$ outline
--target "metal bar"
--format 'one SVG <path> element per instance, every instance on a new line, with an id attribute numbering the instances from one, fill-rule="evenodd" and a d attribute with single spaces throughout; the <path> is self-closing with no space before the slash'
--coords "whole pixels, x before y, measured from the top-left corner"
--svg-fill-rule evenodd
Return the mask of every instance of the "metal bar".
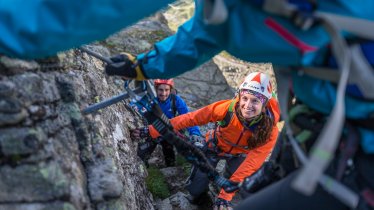
<path id="1" fill-rule="evenodd" d="M 84 52 L 85 52 L 90 55 L 98 59 L 99 59 L 104 62 L 108 64 L 112 64 L 113 63 L 110 59 L 99 54 L 93 51 L 86 49 L 88 48 L 80 47 L 79 49 Z"/>
<path id="2" fill-rule="evenodd" d="M 119 102 L 120 101 L 129 98 L 129 94 L 127 93 L 123 93 L 121 94 L 108 99 L 106 99 L 100 102 L 89 106 L 81 111 L 84 115 L 90 114 L 104 108 Z M 140 93 L 144 91 L 141 87 L 139 87 L 134 89 L 134 93 Z"/>

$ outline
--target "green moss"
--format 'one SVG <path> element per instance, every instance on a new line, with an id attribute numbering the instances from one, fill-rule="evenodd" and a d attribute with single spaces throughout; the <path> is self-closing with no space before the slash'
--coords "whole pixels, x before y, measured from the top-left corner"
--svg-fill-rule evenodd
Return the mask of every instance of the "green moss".
<path id="1" fill-rule="evenodd" d="M 167 185 L 165 178 L 159 169 L 153 166 L 152 166 L 148 168 L 148 176 L 146 179 L 146 185 L 148 189 L 153 195 L 154 196 L 161 199 L 164 199 L 170 196 L 170 192 Z"/>
<path id="2" fill-rule="evenodd" d="M 188 162 L 187 161 L 184 157 L 178 154 L 176 157 L 176 165 L 179 166 L 183 167 L 186 177 L 187 176 L 189 175 L 192 167 L 192 165 Z"/>
<path id="3" fill-rule="evenodd" d="M 100 97 L 99 96 L 95 96 L 94 99 L 95 103 L 101 102 L 100 101 Z"/>

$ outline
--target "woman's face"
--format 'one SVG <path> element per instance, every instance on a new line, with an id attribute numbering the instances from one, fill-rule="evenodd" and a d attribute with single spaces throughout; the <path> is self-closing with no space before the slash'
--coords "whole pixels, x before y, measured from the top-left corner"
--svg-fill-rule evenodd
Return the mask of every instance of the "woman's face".
<path id="1" fill-rule="evenodd" d="M 242 93 L 240 96 L 239 106 L 242 114 L 245 119 L 250 119 L 258 115 L 262 112 L 263 104 L 260 99 L 253 95 L 249 93 Z"/>
<path id="2" fill-rule="evenodd" d="M 169 96 L 171 92 L 171 88 L 170 86 L 165 84 L 160 84 L 162 85 L 158 85 L 157 88 L 156 93 L 157 91 L 157 96 L 161 102 L 166 101 Z"/>

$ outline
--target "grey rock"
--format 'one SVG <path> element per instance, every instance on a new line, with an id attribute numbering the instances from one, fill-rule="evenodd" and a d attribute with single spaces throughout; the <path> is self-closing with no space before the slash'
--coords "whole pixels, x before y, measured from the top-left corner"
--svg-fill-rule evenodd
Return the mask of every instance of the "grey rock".
<path id="1" fill-rule="evenodd" d="M 57 89 L 55 81 L 54 76 L 50 75 L 40 74 L 40 75 L 33 73 L 27 73 L 19 75 L 12 77 L 12 81 L 17 84 L 18 89 L 18 93 L 20 97 L 20 99 L 26 106 L 37 103 L 53 102 L 57 101 L 61 98 Z"/>
<path id="2" fill-rule="evenodd" d="M 185 184 L 187 175 L 184 173 L 186 173 L 184 169 L 181 167 L 169 167 L 165 168 L 159 169 L 164 176 L 167 183 L 169 187 L 172 192 L 175 191 L 182 189 Z"/>
<path id="3" fill-rule="evenodd" d="M 0 96 L 3 97 L 9 97 L 14 96 L 15 90 L 15 84 L 13 82 L 9 81 L 0 81 Z"/>
<path id="4" fill-rule="evenodd" d="M 120 199 L 112 199 L 108 200 L 100 202 L 96 205 L 96 209 L 99 210 L 123 210 L 127 210 L 135 209 L 130 207 L 131 208 L 124 207 L 124 204 L 122 204 L 126 202 Z"/>
<path id="5" fill-rule="evenodd" d="M 46 106 L 45 106 L 32 105 L 28 107 L 28 112 L 30 113 L 30 117 L 34 120 L 38 120 L 42 119 L 47 116 L 48 107 Z"/>
<path id="6" fill-rule="evenodd" d="M 7 125 L 13 125 L 18 123 L 24 120 L 28 115 L 27 111 L 23 108 L 21 102 L 18 100 L 14 98 L 8 97 L 4 97 L 0 98 L 0 126 Z"/>
<path id="7" fill-rule="evenodd" d="M 13 98 L 5 97 L 4 97 L 0 99 L 0 113 L 8 113 L 12 114 L 21 112 L 22 108 L 21 103 L 17 100 Z"/>
<path id="8" fill-rule="evenodd" d="M 6 56 L 1 56 L 0 58 L 0 62 L 4 67 L 6 69 L 6 73 L 9 75 L 11 75 L 21 73 L 28 70 L 35 70 L 39 68 L 39 66 L 35 61 L 31 60 L 28 61 L 15 58 L 10 58 Z"/>
<path id="9" fill-rule="evenodd" d="M 161 200 L 156 201 L 156 209 L 161 210 L 173 210 L 173 206 L 170 203 L 170 202 L 169 198 L 165 198 L 167 199 Z"/>
<path id="10" fill-rule="evenodd" d="M 0 112 L 0 126 L 10 125 L 14 125 L 19 123 L 23 121 L 24 119 L 28 117 L 28 114 L 26 110 L 25 109 L 21 109 L 20 112 L 16 113 L 4 113 Z"/>
<path id="11" fill-rule="evenodd" d="M 120 182 L 118 174 L 116 174 L 117 170 L 115 164 L 112 159 L 108 159 L 99 162 L 94 165 L 88 167 L 88 187 L 91 199 L 96 202 L 103 201 L 107 198 L 119 198 L 122 192 L 123 187 Z"/>
<path id="12" fill-rule="evenodd" d="M 19 204 L 0 204 L 0 209 L 3 210 L 53 210 L 76 210 L 76 209 L 71 203 L 65 202 L 51 202 L 49 203 L 39 203 Z"/>
<path id="13" fill-rule="evenodd" d="M 39 125 L 43 130 L 43 131 L 49 135 L 55 134 L 56 133 L 64 127 L 71 125 L 71 120 L 69 114 L 68 116 L 69 113 L 64 112 L 64 111 L 66 107 L 62 108 L 63 107 L 58 107 L 57 109 L 57 113 L 53 113 L 53 117 L 49 118 L 46 119 L 40 122 Z"/>
<path id="14" fill-rule="evenodd" d="M 105 46 L 107 46 L 111 52 L 116 54 L 122 52 L 128 52 L 136 55 L 137 54 L 150 50 L 155 42 L 161 40 L 166 37 L 172 35 L 172 31 L 168 28 L 166 20 L 161 13 L 157 13 L 157 14 L 147 19 L 141 21 L 137 24 L 115 34 L 110 37 L 104 41 Z"/>
<path id="15" fill-rule="evenodd" d="M 177 193 L 173 195 L 169 198 L 170 200 L 171 205 L 175 208 L 172 209 L 185 210 L 194 210 L 198 209 L 198 207 L 194 205 L 190 204 L 186 197 L 187 195 L 181 192 L 177 192 Z"/>
<path id="16" fill-rule="evenodd" d="M 12 167 L 5 165 L 0 167 L 0 190 L 0 202 L 40 202 L 63 199 L 64 198 L 69 197 L 69 180 L 66 174 L 62 171 L 57 162 L 48 161 L 50 162 L 42 162 L 36 165 L 23 165 L 12 168 Z"/>
<path id="17" fill-rule="evenodd" d="M 0 142 L 1 154 L 6 156 L 15 155 L 28 155 L 36 152 L 41 148 L 43 143 L 46 139 L 46 136 L 42 130 L 38 128 L 11 128 L 7 129 L 0 129 Z"/>

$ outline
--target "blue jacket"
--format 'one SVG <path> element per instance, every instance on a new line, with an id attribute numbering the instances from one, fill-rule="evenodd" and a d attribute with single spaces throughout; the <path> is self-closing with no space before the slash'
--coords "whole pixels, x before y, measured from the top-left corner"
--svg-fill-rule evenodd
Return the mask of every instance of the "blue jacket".
<path id="1" fill-rule="evenodd" d="M 172 108 L 172 99 L 171 94 L 166 101 L 162 102 L 161 102 L 158 100 L 160 106 L 162 110 L 169 119 L 175 117 Z M 181 97 L 177 95 L 175 95 L 175 103 L 177 114 L 180 115 L 190 112 L 187 105 Z M 197 135 L 201 136 L 200 130 L 199 130 L 198 126 L 194 126 L 192 127 L 188 127 L 187 129 L 189 133 L 190 137 L 192 135 Z"/>
<path id="2" fill-rule="evenodd" d="M 322 27 L 314 27 L 306 32 L 298 29 L 288 19 L 270 15 L 246 1 L 240 0 L 224 0 L 229 12 L 228 20 L 218 25 L 206 25 L 203 20 L 203 12 L 201 4 L 197 0 L 195 16 L 178 28 L 177 33 L 155 44 L 155 50 L 148 53 L 138 55 L 136 59 L 141 60 L 147 55 L 147 61 L 142 63 L 142 67 L 147 78 L 170 78 L 191 70 L 205 62 L 224 50 L 241 59 L 252 62 L 270 62 L 278 66 L 311 66 L 321 64 L 319 58 L 330 42 L 330 37 Z M 293 78 L 293 88 L 297 97 L 306 104 L 316 110 L 326 114 L 330 113 L 335 103 L 336 85 L 300 74 L 295 71 Z M 374 20 L 374 1 L 368 0 L 355 1 L 354 3 L 349 0 L 339 0 L 335 1 L 318 1 L 318 9 L 322 11 L 333 11 L 334 13 Z M 374 102 L 362 100 L 346 95 L 345 100 L 347 118 L 356 119 L 366 118 L 374 113 Z M 292 45 L 272 29 L 275 24 L 279 25 L 297 37 L 302 37 L 296 45 Z M 364 149 L 368 152 L 374 153 L 374 132 L 362 129 L 363 138 L 365 143 Z"/>
<path id="3" fill-rule="evenodd" d="M 219 53 L 224 50 L 238 58 L 252 62 L 271 62 L 276 65 L 281 66 L 309 66 L 315 63 L 320 52 L 312 49 L 321 49 L 330 43 L 330 37 L 322 27 L 315 27 L 307 31 L 302 31 L 295 27 L 288 19 L 268 14 L 248 2 L 241 0 L 224 0 L 229 11 L 229 17 L 224 23 L 217 25 L 208 25 L 203 22 L 203 8 L 199 0 L 196 0 L 196 11 L 194 16 L 178 28 L 177 33 L 155 44 L 155 50 L 137 56 L 138 61 L 142 59 L 147 55 L 147 61 L 142 65 L 146 77 L 151 78 L 171 78 L 190 70 L 204 63 Z M 367 19 L 374 20 L 374 1 L 368 0 L 361 0 L 354 3 L 348 0 L 324 1 L 318 1 L 318 9 L 321 11 L 327 11 L 334 10 L 335 13 L 359 17 Z M 302 44 L 306 44 L 307 52 L 301 55 L 300 47 L 292 46 L 287 40 L 283 39 L 270 27 L 266 21 L 270 19 L 274 20 L 291 33 L 299 37 L 303 37 Z M 312 46 L 307 45 L 312 42 Z"/>
<path id="4" fill-rule="evenodd" d="M 155 1 L 143 0 L 132 1 L 128 0 L 64 0 L 60 1 L 56 0 L 1 0 L 0 5 L 0 54 L 22 58 L 39 58 L 55 54 L 59 51 L 67 50 L 91 42 L 104 39 L 114 33 L 155 12 L 174 0 L 159 0 Z"/>

